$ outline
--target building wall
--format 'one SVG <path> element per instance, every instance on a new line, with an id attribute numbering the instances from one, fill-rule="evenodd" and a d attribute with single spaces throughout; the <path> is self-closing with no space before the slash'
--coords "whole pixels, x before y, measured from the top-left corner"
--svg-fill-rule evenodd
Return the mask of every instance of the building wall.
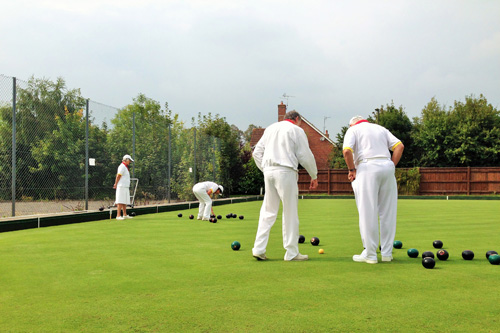
<path id="1" fill-rule="evenodd" d="M 318 169 L 328 169 L 328 158 L 333 148 L 332 144 L 329 140 L 325 139 L 325 136 L 328 137 L 328 133 L 323 134 L 318 132 L 318 130 L 309 125 L 306 121 L 302 121 L 301 127 L 305 132 L 308 138 L 309 146 L 312 152 L 315 157 Z M 254 129 L 252 132 L 251 142 L 250 143 L 253 148 L 262 136 L 265 129 Z M 282 102 L 278 106 L 278 121 L 282 121 L 287 111 L 286 105 Z"/>

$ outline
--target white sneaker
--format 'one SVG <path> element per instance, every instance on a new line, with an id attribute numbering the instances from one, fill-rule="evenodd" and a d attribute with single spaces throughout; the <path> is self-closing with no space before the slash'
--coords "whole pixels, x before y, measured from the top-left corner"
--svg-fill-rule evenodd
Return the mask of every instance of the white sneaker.
<path id="1" fill-rule="evenodd" d="M 265 254 L 253 254 L 253 257 L 260 261 L 267 260 L 267 258 Z"/>
<path id="2" fill-rule="evenodd" d="M 127 215 L 123 217 L 126 219 L 131 219 L 134 217 Z"/>
<path id="3" fill-rule="evenodd" d="M 116 220 L 122 220 L 126 219 L 122 216 L 118 217 L 116 217 Z"/>
<path id="4" fill-rule="evenodd" d="M 202 220 L 202 217 L 198 216 L 197 219 L 198 220 Z"/>
<path id="5" fill-rule="evenodd" d="M 204 218 L 201 220 L 205 221 L 209 221 L 209 218 Z"/>
<path id="6" fill-rule="evenodd" d="M 353 257 L 353 261 L 359 262 L 363 262 L 371 264 L 376 264 L 379 262 L 376 260 L 370 260 L 363 256 L 359 255 L 354 255 Z"/>
<path id="7" fill-rule="evenodd" d="M 382 256 L 382 262 L 389 262 L 393 260 L 392 254 L 391 256 Z"/>
<path id="8" fill-rule="evenodd" d="M 291 261 L 304 261 L 308 260 L 308 255 L 303 255 L 299 253 L 297 256 L 290 260 Z"/>

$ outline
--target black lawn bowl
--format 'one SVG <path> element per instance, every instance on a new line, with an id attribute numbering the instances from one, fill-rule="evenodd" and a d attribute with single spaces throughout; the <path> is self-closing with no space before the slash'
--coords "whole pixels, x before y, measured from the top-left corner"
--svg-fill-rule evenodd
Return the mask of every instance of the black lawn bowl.
<path id="1" fill-rule="evenodd" d="M 217 217 L 218 220 L 221 220 L 222 218 L 221 214 L 220 216 L 219 214 Z"/>
<path id="2" fill-rule="evenodd" d="M 435 261 L 434 259 L 429 257 L 426 257 L 422 259 L 422 265 L 427 269 L 433 269 L 435 266 Z"/>
<path id="3" fill-rule="evenodd" d="M 180 213 L 177 215 L 179 218 L 183 216 L 182 213 Z"/>
<path id="4" fill-rule="evenodd" d="M 491 254 L 488 259 L 489 262 L 493 265 L 499 265 L 500 263 L 500 255 L 496 254 Z"/>
<path id="5" fill-rule="evenodd" d="M 435 240 L 433 243 L 433 247 L 437 249 L 441 249 L 443 246 L 443 242 L 440 240 Z"/>
<path id="6" fill-rule="evenodd" d="M 226 217 L 227 219 L 231 218 L 231 214 L 227 214 Z"/>
<path id="7" fill-rule="evenodd" d="M 473 251 L 469 250 L 466 250 L 462 252 L 462 256 L 464 260 L 473 260 L 474 256 L 474 255 Z"/>
<path id="8" fill-rule="evenodd" d="M 216 216 L 213 214 L 210 215 L 211 218 L 215 218 Z"/>
<path id="9" fill-rule="evenodd" d="M 130 216 L 135 217 L 136 216 L 136 212 L 130 212 L 129 214 Z"/>
<path id="10" fill-rule="evenodd" d="M 436 255 L 439 260 L 447 260 L 449 258 L 449 254 L 446 250 L 442 249 L 441 249 L 437 251 Z"/>
<path id="11" fill-rule="evenodd" d="M 315 237 L 312 237 L 310 241 L 313 246 L 315 246 L 319 245 L 320 241 L 319 238 Z"/>
<path id="12" fill-rule="evenodd" d="M 242 216 L 241 214 L 239 217 L 240 220 L 243 220 L 244 218 L 243 214 Z"/>
<path id="13" fill-rule="evenodd" d="M 190 214 L 192 215 L 189 215 L 189 219 L 194 219 L 194 215 Z"/>
<path id="14" fill-rule="evenodd" d="M 235 251 L 239 250 L 241 246 L 241 244 L 237 241 L 233 241 L 231 245 L 231 248 Z"/>
<path id="15" fill-rule="evenodd" d="M 486 257 L 488 260 L 490 256 L 494 254 L 498 254 L 496 251 L 492 250 L 488 251 L 486 253 Z"/>
<path id="16" fill-rule="evenodd" d="M 232 217 L 233 218 L 237 218 L 237 214 L 234 214 L 233 212 Z"/>
<path id="17" fill-rule="evenodd" d="M 434 259 L 434 257 L 435 257 L 433 252 L 429 251 L 426 251 L 422 253 L 422 258 L 424 258 L 429 257 Z"/>
<path id="18" fill-rule="evenodd" d="M 100 207 L 99 210 L 99 211 L 103 211 L 104 209 L 104 207 Z"/>
<path id="19" fill-rule="evenodd" d="M 394 241 L 393 246 L 393 247 L 397 249 L 401 249 L 403 245 L 403 243 L 401 241 L 398 240 Z"/>
<path id="20" fill-rule="evenodd" d="M 419 251 L 417 249 L 413 248 L 412 248 L 407 251 L 408 256 L 412 258 L 417 258 L 419 255 Z"/>
<path id="21" fill-rule="evenodd" d="M 304 243 L 305 241 L 305 236 L 303 235 L 299 235 L 298 242 L 299 243 Z"/>

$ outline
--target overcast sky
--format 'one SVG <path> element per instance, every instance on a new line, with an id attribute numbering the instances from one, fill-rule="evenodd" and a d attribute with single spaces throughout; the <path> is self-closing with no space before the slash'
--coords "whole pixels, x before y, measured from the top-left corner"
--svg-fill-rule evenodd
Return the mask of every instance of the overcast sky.
<path id="1" fill-rule="evenodd" d="M 493 107 L 500 108 L 500 0 L 434 0 L 342 1 L 310 0 L 306 1 L 254 0 L 191 0 L 181 1 L 159 0 L 0 0 L 0 73 L 26 80 L 32 76 L 54 80 L 58 77 L 64 78 L 69 89 L 80 88 L 83 96 L 104 104 L 120 108 L 130 103 L 140 93 L 169 106 L 189 126 L 197 112 L 219 114 L 244 131 L 251 124 L 265 127 L 277 120 L 277 105 L 288 96 L 289 110 L 296 109 L 322 130 L 325 123 L 332 139 L 354 114 L 368 116 L 376 108 L 389 103 L 404 107 L 410 118 L 420 115 L 423 107 L 434 97 L 442 104 L 451 106 L 455 100 L 463 101 L 466 96 L 484 94 Z"/>

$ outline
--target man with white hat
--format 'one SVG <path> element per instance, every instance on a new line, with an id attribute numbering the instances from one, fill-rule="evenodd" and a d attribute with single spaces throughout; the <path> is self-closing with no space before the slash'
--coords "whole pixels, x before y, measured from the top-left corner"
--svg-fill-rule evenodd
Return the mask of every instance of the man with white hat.
<path id="1" fill-rule="evenodd" d="M 208 221 L 210 218 L 210 214 L 215 215 L 213 211 L 211 195 L 212 196 L 223 193 L 223 186 L 209 181 L 197 183 L 193 188 L 193 192 L 196 197 L 199 201 L 199 207 L 198 220 L 204 220 Z"/>
<path id="2" fill-rule="evenodd" d="M 115 203 L 117 207 L 117 213 L 116 220 L 123 220 L 126 218 L 133 218 L 127 215 L 126 211 L 126 207 L 130 202 L 130 193 L 129 189 L 130 185 L 130 176 L 129 167 L 130 163 L 134 161 L 131 156 L 127 154 L 123 156 L 122 161 L 118 169 L 115 181 L 113 188 L 116 189 L 116 199 Z"/>
<path id="3" fill-rule="evenodd" d="M 359 216 L 359 225 L 362 242 L 365 249 L 361 254 L 352 256 L 354 261 L 374 264 L 378 262 L 376 250 L 380 241 L 382 261 L 393 261 L 392 252 L 396 229 L 397 205 L 397 184 L 395 176 L 395 168 L 402 156 L 404 147 L 401 141 L 385 128 L 377 124 L 370 123 L 361 116 L 355 116 L 350 121 L 350 126 L 345 135 L 343 145 L 343 155 L 349 170 L 348 178 L 352 185 Z M 379 231 L 379 218 L 380 220 L 380 234 Z M 391 157 L 389 149 L 393 152 Z"/>

